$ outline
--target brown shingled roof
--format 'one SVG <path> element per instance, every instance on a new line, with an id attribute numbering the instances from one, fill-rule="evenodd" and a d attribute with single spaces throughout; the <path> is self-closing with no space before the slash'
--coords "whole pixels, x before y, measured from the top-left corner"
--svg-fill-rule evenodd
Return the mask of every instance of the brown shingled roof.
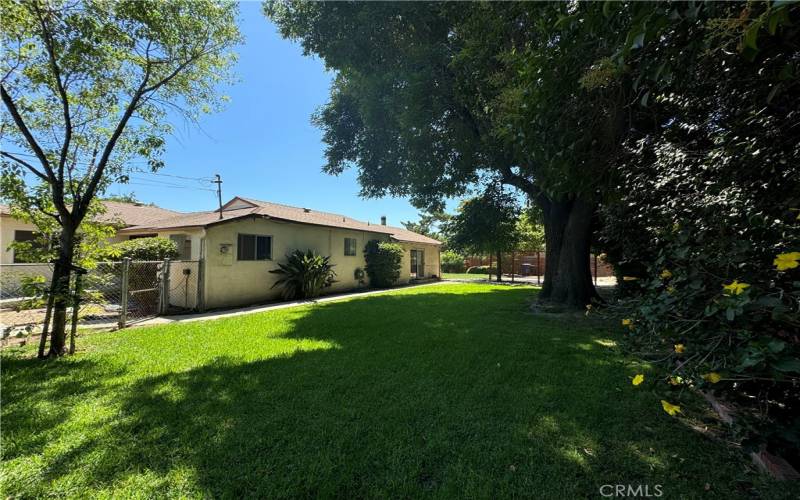
<path id="1" fill-rule="evenodd" d="M 264 217 L 300 223 L 386 234 L 396 241 L 441 245 L 440 241 L 400 228 L 367 223 L 338 214 L 318 211 L 246 198 L 236 197 L 223 206 L 223 220 L 219 221 L 219 211 L 198 212 L 178 215 L 138 226 L 126 228 L 123 232 L 144 231 L 193 227 L 205 227 L 222 222 L 249 216 Z M 225 210 L 225 206 L 231 205 L 238 200 L 250 205 L 249 207 Z"/>
<path id="2" fill-rule="evenodd" d="M 131 203 L 112 201 L 102 201 L 107 211 L 98 217 L 100 221 L 112 223 L 118 223 L 124 227 L 137 226 L 151 224 L 168 217 L 174 217 L 182 213 L 165 209 L 157 206 L 138 203 Z M 10 215 L 10 208 L 6 205 L 0 204 L 0 215 Z"/>
<path id="3" fill-rule="evenodd" d="M 100 220 L 106 222 L 120 222 L 126 227 L 150 224 L 165 218 L 181 215 L 181 213 L 156 206 L 137 203 L 130 203 L 111 201 L 102 201 L 106 208 L 106 212 L 99 217 Z"/>

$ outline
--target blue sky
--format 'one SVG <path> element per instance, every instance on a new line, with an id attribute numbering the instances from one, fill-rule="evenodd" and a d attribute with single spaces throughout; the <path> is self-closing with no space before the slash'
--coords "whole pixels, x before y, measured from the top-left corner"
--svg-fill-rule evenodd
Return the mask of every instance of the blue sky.
<path id="1" fill-rule="evenodd" d="M 210 177 L 219 172 L 223 180 L 223 202 L 235 195 L 344 214 L 358 219 L 378 222 L 382 214 L 388 215 L 390 225 L 400 225 L 400 221 L 417 220 L 417 210 L 404 198 L 360 199 L 355 169 L 336 177 L 320 172 L 324 161 L 324 145 L 321 140 L 322 132 L 309 123 L 313 111 L 327 101 L 332 73 L 326 73 L 322 60 L 303 56 L 299 45 L 280 37 L 274 25 L 260 13 L 260 2 L 243 2 L 240 7 L 241 30 L 247 41 L 238 49 L 239 59 L 236 70 L 240 83 L 222 90 L 232 98 L 223 112 L 202 116 L 199 129 L 177 122 L 175 135 L 169 138 L 165 157 L 165 167 L 159 173 L 190 177 Z M 207 190 L 165 187 L 165 183 L 194 187 L 210 188 L 214 186 L 189 180 L 134 173 L 131 185 L 112 186 L 106 194 L 135 193 L 140 200 L 179 211 L 211 210 L 217 207 L 216 194 Z"/>

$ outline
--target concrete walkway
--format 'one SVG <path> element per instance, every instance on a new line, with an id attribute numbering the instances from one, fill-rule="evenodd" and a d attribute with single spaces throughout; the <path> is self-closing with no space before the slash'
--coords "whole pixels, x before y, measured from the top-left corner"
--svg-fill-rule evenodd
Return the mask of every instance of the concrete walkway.
<path id="1" fill-rule="evenodd" d="M 245 315 L 280 309 L 288 308 L 320 303 L 348 300 L 350 299 L 394 292 L 407 289 L 441 285 L 453 282 L 443 281 L 378 290 L 345 293 L 326 296 L 311 300 L 302 300 L 262 305 L 192 314 L 158 317 L 130 324 L 129 328 L 177 323 L 201 321 L 225 318 Z"/>

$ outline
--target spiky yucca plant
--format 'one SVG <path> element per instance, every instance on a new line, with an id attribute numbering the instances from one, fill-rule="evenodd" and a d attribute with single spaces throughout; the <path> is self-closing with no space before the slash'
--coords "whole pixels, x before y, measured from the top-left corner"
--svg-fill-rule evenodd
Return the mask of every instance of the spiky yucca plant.
<path id="1" fill-rule="evenodd" d="M 335 281 L 336 274 L 333 270 L 334 265 L 330 264 L 330 257 L 317 255 L 310 249 L 305 252 L 296 250 L 286 255 L 287 263 L 278 263 L 279 268 L 269 271 L 282 276 L 273 284 L 272 288 L 283 286 L 282 296 L 287 299 L 302 298 L 313 298 L 319 296 L 324 288 L 331 286 Z"/>

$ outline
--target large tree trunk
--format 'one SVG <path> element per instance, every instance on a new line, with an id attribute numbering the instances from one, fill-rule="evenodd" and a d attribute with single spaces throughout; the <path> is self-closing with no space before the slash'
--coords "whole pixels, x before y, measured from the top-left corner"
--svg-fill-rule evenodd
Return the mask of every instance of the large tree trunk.
<path id="1" fill-rule="evenodd" d="M 546 252 L 544 283 L 539 297 L 544 300 L 576 307 L 583 307 L 597 296 L 592 280 L 589 260 L 592 231 L 591 223 L 595 208 L 594 204 L 577 199 L 560 201 L 546 200 L 541 201 L 544 216 Z"/>
<path id="2" fill-rule="evenodd" d="M 500 251 L 497 251 L 497 274 L 496 281 L 501 283 L 502 279 L 502 256 Z"/>
<path id="3" fill-rule="evenodd" d="M 74 254 L 75 234 L 76 230 L 73 226 L 66 224 L 62 227 L 60 238 L 58 265 L 52 279 L 54 284 L 54 296 L 50 345 L 48 356 L 52 357 L 62 356 L 66 351 L 66 333 L 67 309 L 70 303 L 69 291 L 70 279 Z"/>

